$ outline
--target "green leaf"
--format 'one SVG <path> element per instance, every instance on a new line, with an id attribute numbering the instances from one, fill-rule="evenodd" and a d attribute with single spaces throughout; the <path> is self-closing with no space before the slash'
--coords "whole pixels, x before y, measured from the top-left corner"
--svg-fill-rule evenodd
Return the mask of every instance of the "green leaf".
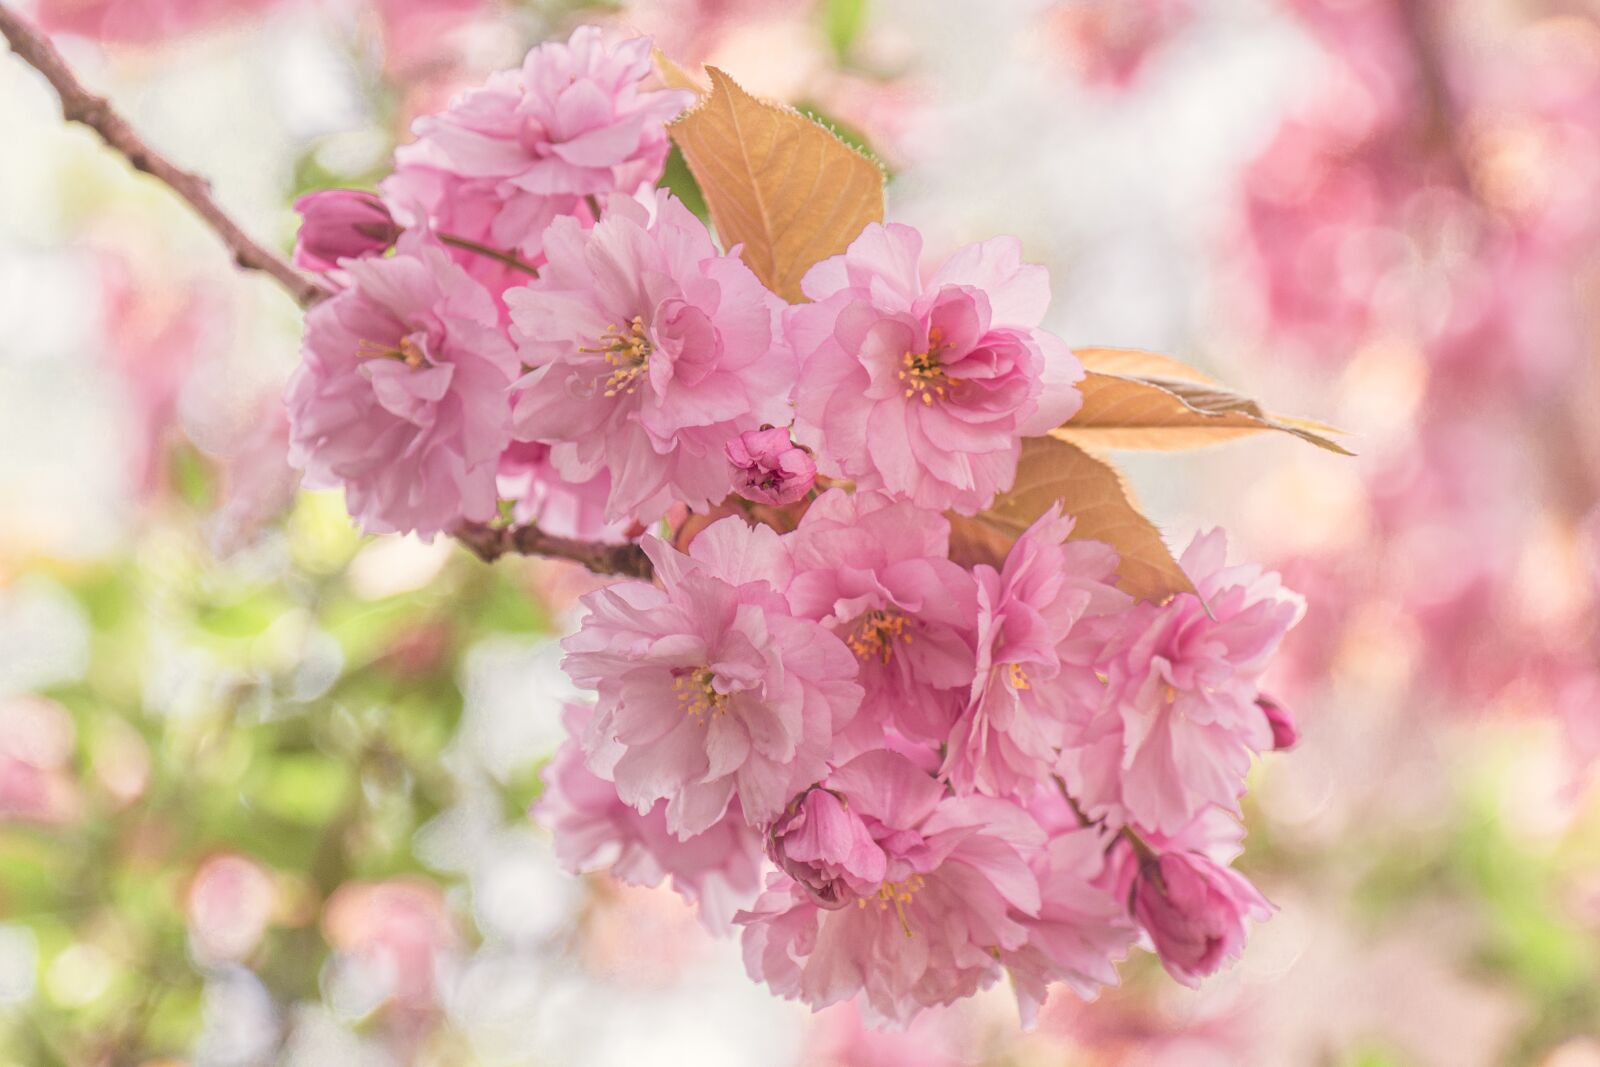
<path id="1" fill-rule="evenodd" d="M 821 10 L 824 34 L 841 64 L 847 61 L 854 44 L 866 22 L 867 0 L 827 0 Z"/>
<path id="2" fill-rule="evenodd" d="M 330 821 L 339 809 L 352 783 L 352 767 L 321 752 L 277 754 L 250 795 L 252 802 L 266 812 L 288 821 L 307 826 L 320 826 Z"/>
<path id="3" fill-rule="evenodd" d="M 688 166 L 679 147 L 674 143 L 667 159 L 660 185 L 679 199 L 693 213 L 703 221 L 709 221 L 709 210 L 704 196 L 697 181 Z"/>

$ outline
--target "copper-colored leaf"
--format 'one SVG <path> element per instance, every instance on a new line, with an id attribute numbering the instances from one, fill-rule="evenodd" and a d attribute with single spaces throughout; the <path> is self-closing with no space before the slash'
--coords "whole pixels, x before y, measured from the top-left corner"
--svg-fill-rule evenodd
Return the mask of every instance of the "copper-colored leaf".
<path id="1" fill-rule="evenodd" d="M 1195 591 L 1191 581 L 1175 561 L 1154 525 L 1135 507 L 1117 470 L 1068 442 L 1044 437 L 1025 439 L 1013 490 L 998 496 L 991 508 L 974 518 L 952 517 L 952 555 L 964 562 L 995 562 L 1021 533 L 1055 502 L 1060 501 L 1065 512 L 1076 517 L 1070 538 L 1105 542 L 1119 551 L 1118 587 L 1139 599 L 1161 602 L 1176 594 Z"/>
<path id="2" fill-rule="evenodd" d="M 652 48 L 652 56 L 657 72 L 663 83 L 670 88 L 688 90 L 703 98 L 708 91 L 702 80 L 698 79 L 669 57 L 658 48 Z"/>
<path id="3" fill-rule="evenodd" d="M 751 97 L 718 68 L 707 67 L 713 90 L 700 104 L 671 123 L 670 132 L 706 198 L 714 225 L 725 246 L 742 245 L 743 260 L 768 287 L 790 302 L 801 302 L 800 279 L 814 263 L 843 251 L 868 223 L 883 219 L 883 174 L 878 165 L 817 123 L 795 110 Z"/>
<path id="4" fill-rule="evenodd" d="M 1095 448 L 1172 450 L 1197 448 L 1270 430 L 1287 433 L 1327 450 L 1346 455 L 1352 454 L 1329 436 L 1340 431 L 1313 421 L 1267 414 L 1254 400 L 1235 394 L 1193 368 L 1175 360 L 1152 353 L 1126 349 L 1084 349 L 1077 352 L 1088 372 L 1080 387 L 1085 401 L 1079 413 L 1053 433 L 1063 440 Z"/>

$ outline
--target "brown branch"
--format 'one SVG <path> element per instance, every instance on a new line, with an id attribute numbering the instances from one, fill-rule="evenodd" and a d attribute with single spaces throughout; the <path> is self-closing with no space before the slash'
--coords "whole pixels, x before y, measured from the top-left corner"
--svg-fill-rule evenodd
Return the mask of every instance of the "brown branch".
<path id="1" fill-rule="evenodd" d="M 574 540 L 545 533 L 533 525 L 514 527 L 495 527 L 471 522 L 457 530 L 454 536 L 487 563 L 507 554 L 533 555 L 579 563 L 595 573 L 650 579 L 653 574 L 653 564 L 636 543 L 615 544 Z"/>
<path id="2" fill-rule="evenodd" d="M 320 284 L 297 270 L 286 258 L 252 240 L 216 201 L 206 180 L 180 168 L 149 146 L 111 106 L 106 99 L 91 93 L 80 82 L 48 38 L 8 6 L 0 2 L 0 32 L 16 55 L 44 75 L 60 98 L 63 118 L 92 128 L 109 147 L 124 157 L 134 169 L 148 174 L 170 187 L 219 235 L 239 268 L 263 272 L 273 278 L 304 308 L 330 295 Z"/>

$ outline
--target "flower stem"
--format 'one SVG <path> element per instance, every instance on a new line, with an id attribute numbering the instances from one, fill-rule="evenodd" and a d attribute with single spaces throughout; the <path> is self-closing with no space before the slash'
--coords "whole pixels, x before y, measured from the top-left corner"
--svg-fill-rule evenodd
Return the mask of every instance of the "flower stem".
<path id="1" fill-rule="evenodd" d="M 436 231 L 435 236 L 443 243 L 493 259 L 505 265 L 535 277 L 539 275 L 536 267 L 510 252 L 489 246 L 451 234 Z"/>

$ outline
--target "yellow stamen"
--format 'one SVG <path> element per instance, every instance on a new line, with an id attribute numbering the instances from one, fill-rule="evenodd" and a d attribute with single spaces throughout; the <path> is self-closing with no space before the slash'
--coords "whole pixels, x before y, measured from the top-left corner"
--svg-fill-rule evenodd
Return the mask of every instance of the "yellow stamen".
<path id="1" fill-rule="evenodd" d="M 880 884 L 874 898 L 857 898 L 857 907 L 864 909 L 871 899 L 875 901 L 879 910 L 884 911 L 892 906 L 907 938 L 915 936 L 905 912 L 905 906 L 912 902 L 914 895 L 925 886 L 925 881 L 920 874 L 913 874 L 903 882 L 886 881 Z"/>
<path id="2" fill-rule="evenodd" d="M 677 692 L 677 699 L 684 707 L 684 711 L 703 726 L 711 719 L 718 717 L 725 711 L 728 695 L 717 691 L 714 687 L 715 675 L 707 666 L 673 678 L 673 687 Z"/>
<path id="3" fill-rule="evenodd" d="M 428 362 L 419 345 L 409 335 L 401 338 L 395 347 L 364 339 L 358 340 L 356 353 L 357 359 L 378 358 L 396 359 L 412 368 L 418 368 Z"/>
<path id="4" fill-rule="evenodd" d="M 606 363 L 616 368 L 604 381 L 604 397 L 633 394 L 637 387 L 637 378 L 647 370 L 653 346 L 647 335 L 641 316 L 633 316 L 625 332 L 615 324 L 610 324 L 595 346 L 581 346 L 577 351 L 603 354 Z"/>
<path id="5" fill-rule="evenodd" d="M 888 664 L 896 637 L 907 643 L 913 642 L 913 634 L 905 632 L 908 621 L 905 616 L 892 610 L 874 609 L 864 614 L 856 628 L 845 641 L 858 658 L 864 660 L 871 656 L 879 656 L 882 663 Z"/>
<path id="6" fill-rule="evenodd" d="M 1029 681 L 1024 669 L 1020 663 L 1010 663 L 1009 667 L 1010 681 L 1014 689 L 1022 690 L 1030 688 Z"/>

